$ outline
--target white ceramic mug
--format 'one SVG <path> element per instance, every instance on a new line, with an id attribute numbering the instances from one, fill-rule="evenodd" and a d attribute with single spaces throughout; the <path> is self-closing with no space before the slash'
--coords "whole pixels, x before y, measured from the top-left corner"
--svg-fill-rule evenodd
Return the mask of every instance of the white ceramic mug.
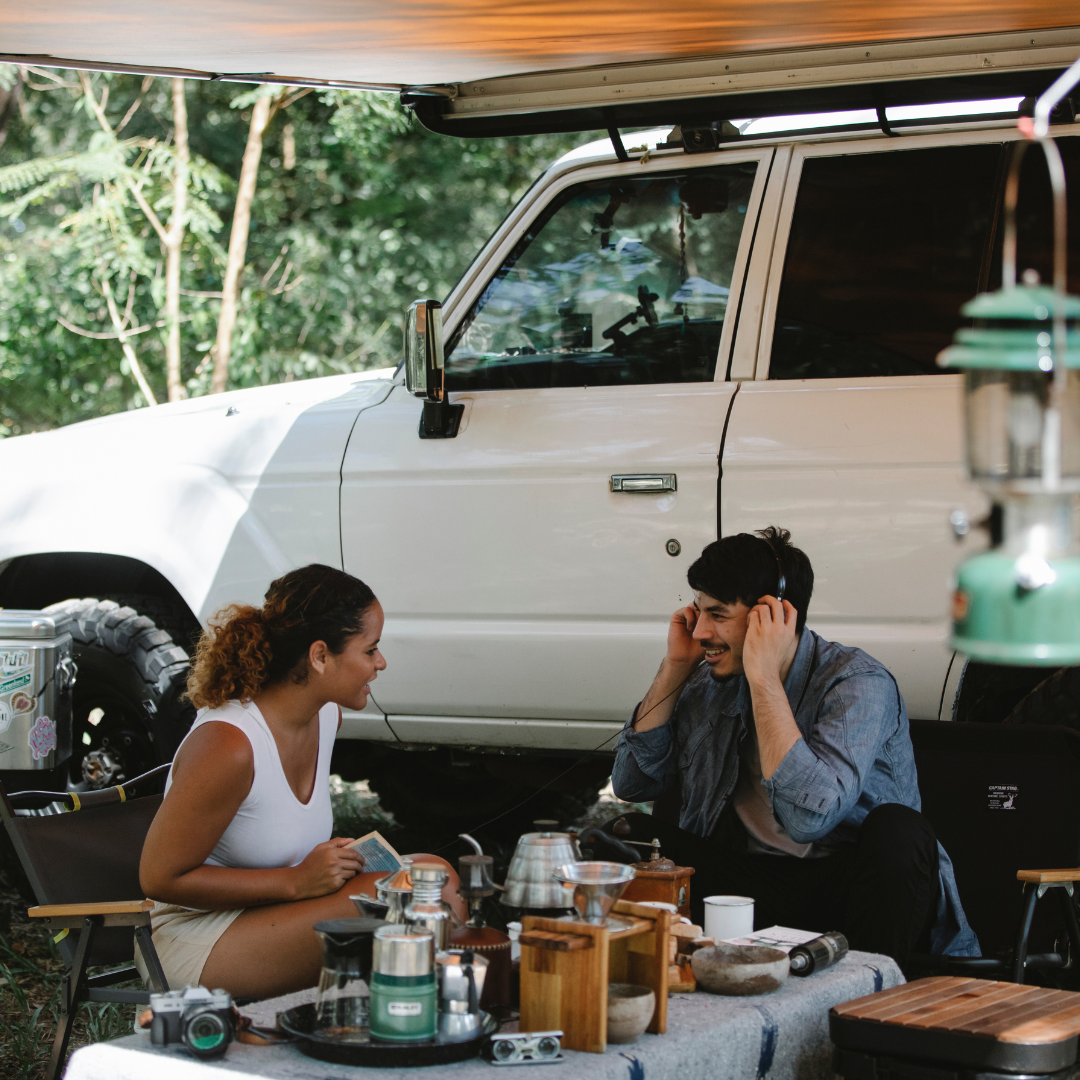
<path id="1" fill-rule="evenodd" d="M 731 938 L 747 936 L 753 932 L 754 910 L 754 898 L 740 896 L 718 895 L 704 898 L 704 934 L 718 942 Z"/>

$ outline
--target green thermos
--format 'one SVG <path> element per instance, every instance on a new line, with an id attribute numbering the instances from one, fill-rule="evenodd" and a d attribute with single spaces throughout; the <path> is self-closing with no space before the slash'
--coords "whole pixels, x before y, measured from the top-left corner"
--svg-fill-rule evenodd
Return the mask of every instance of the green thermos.
<path id="1" fill-rule="evenodd" d="M 417 1042 L 435 1037 L 438 1012 L 433 936 L 431 932 L 409 933 L 409 928 L 402 925 L 385 925 L 376 930 L 374 937 L 369 1017 L 371 1037 L 396 1042 Z"/>

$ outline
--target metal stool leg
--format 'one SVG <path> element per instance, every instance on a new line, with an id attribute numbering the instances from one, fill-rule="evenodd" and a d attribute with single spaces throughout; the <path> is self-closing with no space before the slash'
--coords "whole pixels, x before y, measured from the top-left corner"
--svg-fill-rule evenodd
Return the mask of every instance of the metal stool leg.
<path id="1" fill-rule="evenodd" d="M 1025 903 L 1014 953 L 1014 962 L 1013 981 L 1018 984 L 1024 983 L 1029 938 L 1036 904 L 1039 898 L 1039 886 L 1025 884 L 1024 888 L 1025 898 Z"/>

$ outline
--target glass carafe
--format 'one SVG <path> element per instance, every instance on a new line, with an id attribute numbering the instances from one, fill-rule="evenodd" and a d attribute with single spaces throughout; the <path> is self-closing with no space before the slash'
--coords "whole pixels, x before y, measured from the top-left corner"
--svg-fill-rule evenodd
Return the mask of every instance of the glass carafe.
<path id="1" fill-rule="evenodd" d="M 366 1042 L 369 1019 L 369 986 L 371 977 L 374 931 L 385 924 L 384 920 L 369 918 L 346 918 L 321 921 L 313 927 L 320 939 L 323 957 L 316 1003 L 316 1026 L 321 1032 L 346 1040 L 353 1038 Z"/>

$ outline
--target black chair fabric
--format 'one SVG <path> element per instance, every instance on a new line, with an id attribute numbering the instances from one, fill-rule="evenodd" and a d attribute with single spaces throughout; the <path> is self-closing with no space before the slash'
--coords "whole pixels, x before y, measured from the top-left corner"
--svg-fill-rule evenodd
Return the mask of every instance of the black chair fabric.
<path id="1" fill-rule="evenodd" d="M 163 797 L 157 795 L 45 817 L 14 817 L 4 823 L 40 905 L 138 900 L 145 896 L 139 882 L 139 864 L 146 835 Z M 95 936 L 89 964 L 106 965 L 133 961 L 133 935 L 129 927 L 103 928 Z M 64 943 L 65 951 L 71 951 L 78 937 L 74 931 Z"/>
<path id="2" fill-rule="evenodd" d="M 923 809 L 954 864 L 959 892 L 966 913 L 986 957 L 1014 946 L 1022 908 L 1022 893 L 1015 874 L 1019 870 L 1080 867 L 1080 733 L 1064 727 L 1031 725 L 993 725 L 959 722 L 911 721 L 911 729 Z M 1065 925 L 1057 905 L 1047 900 L 1037 906 L 1030 942 L 1031 952 L 1052 952 L 1056 938 L 1065 941 Z"/>

